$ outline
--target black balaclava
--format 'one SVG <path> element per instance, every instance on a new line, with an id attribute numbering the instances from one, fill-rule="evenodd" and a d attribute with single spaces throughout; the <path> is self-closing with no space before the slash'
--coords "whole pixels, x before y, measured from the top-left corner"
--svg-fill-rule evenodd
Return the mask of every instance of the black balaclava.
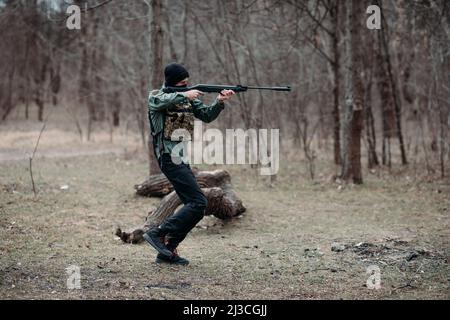
<path id="1" fill-rule="evenodd" d="M 165 86 L 168 87 L 172 87 L 176 85 L 179 82 L 189 77 L 189 74 L 187 70 L 180 64 L 175 63 L 171 63 L 166 66 L 164 71 L 165 77 Z"/>

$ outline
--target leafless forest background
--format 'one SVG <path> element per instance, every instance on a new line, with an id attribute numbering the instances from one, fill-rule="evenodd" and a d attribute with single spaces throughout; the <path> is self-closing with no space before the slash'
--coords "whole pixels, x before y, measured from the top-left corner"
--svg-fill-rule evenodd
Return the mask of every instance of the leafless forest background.
<path id="1" fill-rule="evenodd" d="M 294 91 L 289 94 L 271 94 L 256 92 L 241 93 L 231 104 L 231 110 L 214 124 L 220 128 L 280 128 L 283 147 L 303 155 L 308 160 L 310 176 L 314 178 L 314 162 L 318 156 L 324 157 L 341 168 L 338 175 L 347 180 L 359 183 L 363 182 L 361 167 L 369 167 L 413 164 L 419 170 L 444 177 L 450 151 L 448 138 L 450 95 L 450 4 L 447 0 L 397 1 L 353 1 L 319 0 L 287 1 L 261 0 L 201 1 L 152 0 L 132 1 L 78 1 L 2 0 L 0 4 L 1 51 L 0 56 L 0 126 L 20 107 L 20 117 L 45 121 L 45 114 L 67 105 L 81 140 L 89 140 L 94 130 L 111 130 L 124 124 L 140 134 L 143 150 L 147 147 L 148 127 L 146 101 L 149 90 L 160 86 L 163 81 L 163 68 L 166 63 L 177 61 L 187 66 L 193 83 L 243 84 L 254 85 L 291 85 Z M 81 30 L 67 30 L 66 25 L 66 7 L 77 3 L 82 9 Z M 366 8 L 372 3 L 381 7 L 382 21 L 381 30 L 368 30 Z"/>
<path id="2" fill-rule="evenodd" d="M 170 0 L 0 0 L 0 299 L 438 299 L 449 299 L 450 161 L 449 129 L 450 101 L 450 0 L 207 0 L 192 1 Z M 216 192 L 216 199 L 229 201 L 233 190 L 247 210 L 233 219 L 217 215 L 231 206 L 213 206 L 213 215 L 205 216 L 180 246 L 180 254 L 191 261 L 188 267 L 164 266 L 154 263 L 155 251 L 145 244 L 133 244 L 150 217 L 161 217 L 162 207 L 174 211 L 177 198 L 164 187 L 165 180 L 156 175 L 148 145 L 147 101 L 149 90 L 162 86 L 164 65 L 177 60 L 189 69 L 192 84 L 201 83 L 257 85 L 291 85 L 292 92 L 244 92 L 234 97 L 216 121 L 205 126 L 223 129 L 280 129 L 280 169 L 276 176 L 260 176 L 258 165 L 198 165 L 199 171 L 228 172 Z M 68 30 L 66 8 L 73 3 L 81 7 L 81 30 Z M 370 30 L 366 26 L 369 4 L 381 8 L 381 29 Z M 81 273 L 81 289 L 69 290 L 67 269 L 78 265 Z M 373 290 L 368 287 L 368 267 L 378 266 L 381 273 L 381 289 Z M 150 197 L 141 190 L 157 190 L 161 194 Z M 204 102 L 212 101 L 215 95 L 207 94 Z"/>

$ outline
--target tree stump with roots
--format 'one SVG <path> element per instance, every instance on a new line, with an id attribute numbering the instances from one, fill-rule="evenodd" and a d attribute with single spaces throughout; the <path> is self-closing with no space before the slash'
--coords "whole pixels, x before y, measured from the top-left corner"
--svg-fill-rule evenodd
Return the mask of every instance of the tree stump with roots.
<path id="1" fill-rule="evenodd" d="M 204 215 L 212 215 L 220 219 L 225 220 L 230 219 L 244 213 L 246 209 L 232 187 L 230 174 L 226 170 L 204 171 L 199 171 L 194 168 L 193 171 L 199 185 L 208 200 L 208 204 Z M 182 203 L 171 184 L 163 174 L 157 174 L 150 177 L 144 182 L 135 186 L 136 194 L 141 196 L 156 197 L 164 197 L 156 209 L 149 212 L 143 227 L 130 233 L 124 232 L 119 228 L 116 231 L 116 235 L 120 237 L 124 242 L 136 244 L 143 241 L 142 235 L 150 228 L 158 225 L 173 214 Z"/>

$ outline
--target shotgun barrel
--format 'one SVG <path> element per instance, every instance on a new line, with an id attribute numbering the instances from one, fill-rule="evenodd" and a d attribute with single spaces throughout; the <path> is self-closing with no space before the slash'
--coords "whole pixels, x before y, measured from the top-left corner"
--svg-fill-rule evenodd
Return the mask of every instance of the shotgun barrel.
<path id="1" fill-rule="evenodd" d="M 214 92 L 219 93 L 223 90 L 232 90 L 236 92 L 245 92 L 248 90 L 260 90 L 283 91 L 291 91 L 291 86 L 276 86 L 272 87 L 264 86 L 252 86 L 234 85 L 236 86 L 228 85 L 202 84 L 198 84 L 190 87 L 167 87 L 163 88 L 163 92 L 167 93 L 180 92 L 185 92 L 191 90 L 198 90 L 202 92 L 208 93 L 212 93 Z"/>

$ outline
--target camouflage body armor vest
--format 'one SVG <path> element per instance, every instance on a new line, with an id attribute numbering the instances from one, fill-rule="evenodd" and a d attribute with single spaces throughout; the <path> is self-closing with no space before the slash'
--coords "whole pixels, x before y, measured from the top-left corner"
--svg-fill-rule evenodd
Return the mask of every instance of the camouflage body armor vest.
<path id="1" fill-rule="evenodd" d="M 172 134 L 175 130 L 180 129 L 184 129 L 188 131 L 191 138 L 188 140 L 191 140 L 193 136 L 194 124 L 194 119 L 193 108 L 189 102 L 188 103 L 175 105 L 167 109 L 165 114 L 164 127 L 164 138 L 168 140 L 175 141 L 184 141 L 188 139 L 179 136 L 173 139 L 172 138 Z"/>

